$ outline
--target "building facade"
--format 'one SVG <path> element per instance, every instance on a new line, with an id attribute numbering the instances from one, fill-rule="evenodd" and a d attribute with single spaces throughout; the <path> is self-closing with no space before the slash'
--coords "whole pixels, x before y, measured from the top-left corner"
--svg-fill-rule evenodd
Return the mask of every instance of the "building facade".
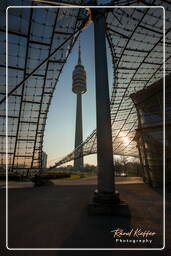
<path id="1" fill-rule="evenodd" d="M 136 135 L 135 140 L 137 141 L 137 145 L 139 153 L 140 160 L 143 168 L 144 181 L 154 187 L 160 187 L 163 185 L 164 169 L 166 174 L 166 186 L 171 187 L 171 74 L 165 78 L 165 98 L 164 95 L 163 79 L 156 82 L 147 88 L 137 92 L 137 93 L 130 95 L 135 105 L 137 111 L 138 119 L 138 128 L 136 131 Z M 165 127 L 164 124 L 164 119 L 165 121 Z M 165 148 L 164 145 L 164 140 L 165 142 Z"/>

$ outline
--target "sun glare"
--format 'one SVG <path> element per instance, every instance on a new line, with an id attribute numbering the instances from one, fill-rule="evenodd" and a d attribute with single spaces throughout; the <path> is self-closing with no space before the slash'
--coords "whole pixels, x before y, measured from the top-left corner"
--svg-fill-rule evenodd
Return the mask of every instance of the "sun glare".
<path id="1" fill-rule="evenodd" d="M 129 142 L 129 138 L 127 137 L 123 137 L 123 142 L 126 144 L 130 143 Z"/>

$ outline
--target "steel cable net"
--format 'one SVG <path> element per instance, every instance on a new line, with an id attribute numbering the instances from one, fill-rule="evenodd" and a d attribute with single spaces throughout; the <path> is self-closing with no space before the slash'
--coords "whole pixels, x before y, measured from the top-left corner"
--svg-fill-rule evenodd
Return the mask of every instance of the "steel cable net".
<path id="1" fill-rule="evenodd" d="M 123 8 L 115 8 L 106 14 L 106 33 L 113 60 L 113 65 L 114 79 L 111 103 L 112 130 L 114 154 L 132 155 L 137 156 L 136 142 L 133 140 L 137 126 L 137 115 L 131 99 L 129 95 L 136 91 L 148 86 L 163 76 L 163 12 L 162 8 L 153 9 Z M 16 89 L 8 98 L 8 160 L 9 168 L 14 170 L 31 168 L 37 171 L 41 166 L 41 155 L 43 144 L 43 136 L 48 112 L 54 90 L 64 65 L 79 34 L 78 32 L 69 40 L 42 66 L 23 84 Z M 31 8 L 27 9 L 11 8 L 8 11 L 8 90 L 9 92 L 19 84 L 24 79 L 67 38 L 74 33 L 83 21 L 87 14 L 84 9 L 69 8 L 65 9 L 55 8 Z M 1 1 L 0 39 L 1 43 L 0 53 L 1 57 L 0 66 L 1 71 L 0 74 L 0 100 L 4 99 L 6 92 L 5 69 L 5 5 L 13 5 L 14 1 Z M 95 129 L 92 134 L 78 148 L 55 165 L 61 164 L 82 156 L 97 153 L 96 133 Z M 6 146 L 5 137 L 6 129 L 5 106 L 5 100 L 0 106 L 1 111 L 0 116 L 0 164 L 3 168 L 6 163 Z M 171 9 L 168 1 L 152 1 L 156 5 L 163 5 L 166 10 L 166 74 L 169 73 L 170 50 L 170 34 L 169 25 L 170 21 L 169 16 Z M 30 1 L 17 0 L 14 5 L 23 6 L 31 5 L 38 6 L 44 6 L 44 4 Z M 127 3 L 122 1 L 114 1 L 118 5 Z M 72 1 L 73 4 L 78 2 L 83 5 L 83 1 Z M 135 5 L 136 1 L 126 1 Z M 71 1 L 64 1 L 67 3 L 71 4 Z"/>
<path id="2" fill-rule="evenodd" d="M 77 33 L 69 40 L 42 66 L 24 83 L 15 90 L 8 98 L 8 160 L 9 170 L 14 170 L 19 169 L 23 170 L 28 168 L 37 169 L 41 168 L 41 155 L 43 143 L 43 138 L 47 115 L 55 87 L 63 67 L 79 33 Z M 46 58 L 71 35 L 75 32 L 82 22 L 78 17 L 80 14 L 80 10 L 71 8 L 64 9 L 62 8 L 8 8 L 8 15 L 8 93 L 14 88 L 24 79 Z M 2 1 L 0 28 L 0 38 L 1 42 L 0 53 L 0 71 L 0 100 L 4 99 L 6 92 L 6 83 L 5 79 L 6 65 L 6 51 L 5 46 L 6 42 L 5 5 Z M 4 169 L 6 162 L 6 143 L 5 139 L 6 131 L 6 100 L 0 104 L 0 166 Z M 37 3 L 33 3 L 29 1 L 15 1 L 15 5 L 22 6 L 32 5 L 37 6 L 43 6 L 43 4 Z M 6 1 L 6 5 L 11 5 L 12 1 Z"/>
<path id="3" fill-rule="evenodd" d="M 111 113 L 112 131 L 113 153 L 117 155 L 134 156 L 138 156 L 138 152 L 136 142 L 134 139 L 137 127 L 138 127 L 137 113 L 130 95 L 149 86 L 163 77 L 163 28 L 163 9 L 159 7 L 160 8 L 115 8 L 106 15 L 106 33 L 108 44 L 111 50 L 113 65 L 113 75 L 114 79 L 111 100 Z M 55 163 L 52 167 L 60 165 L 79 157 L 97 153 L 97 145 L 96 130 L 94 130 L 90 136 L 75 150 L 61 160 Z M 163 5 L 166 11 L 165 30 L 165 51 L 166 75 L 170 73 L 171 39 L 170 18 L 171 6 L 168 1 L 151 1 L 152 5 L 157 6 Z M 146 1 L 139 1 L 141 5 L 146 4 Z"/>

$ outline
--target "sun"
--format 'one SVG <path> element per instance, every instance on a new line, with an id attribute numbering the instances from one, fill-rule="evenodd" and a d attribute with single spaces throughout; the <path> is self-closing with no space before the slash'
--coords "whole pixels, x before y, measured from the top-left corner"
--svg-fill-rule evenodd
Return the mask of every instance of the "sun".
<path id="1" fill-rule="evenodd" d="M 129 138 L 127 137 L 123 137 L 123 142 L 126 144 L 130 143 L 129 142 Z"/>

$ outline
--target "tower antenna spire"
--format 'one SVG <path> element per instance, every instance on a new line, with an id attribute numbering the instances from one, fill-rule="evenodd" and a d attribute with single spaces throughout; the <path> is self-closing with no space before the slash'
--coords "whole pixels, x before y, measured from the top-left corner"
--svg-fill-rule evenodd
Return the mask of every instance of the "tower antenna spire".
<path id="1" fill-rule="evenodd" d="M 79 43 L 78 56 L 78 64 L 81 64 L 81 50 L 80 41 L 79 39 Z"/>

